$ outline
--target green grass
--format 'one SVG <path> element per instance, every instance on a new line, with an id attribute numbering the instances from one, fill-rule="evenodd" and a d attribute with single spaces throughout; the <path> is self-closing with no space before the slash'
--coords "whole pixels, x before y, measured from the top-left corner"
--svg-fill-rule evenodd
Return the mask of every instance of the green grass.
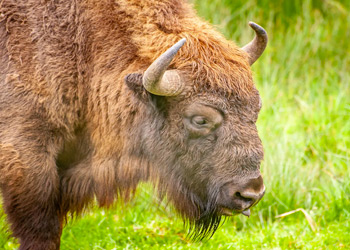
<path id="1" fill-rule="evenodd" d="M 143 185 L 134 201 L 125 207 L 105 211 L 96 209 L 86 214 L 79 220 L 70 221 L 62 235 L 62 249 L 350 249 L 350 55 L 350 1 L 323 0 L 312 1 L 225 0 L 199 1 L 193 1 L 199 14 L 212 23 L 227 37 L 242 46 L 252 38 L 253 33 L 247 24 L 250 19 L 265 27 L 268 32 L 270 41 L 266 51 L 253 67 L 256 84 L 263 98 L 263 107 L 258 122 L 258 126 L 265 150 L 265 160 L 261 168 L 267 188 L 267 192 L 264 198 L 253 211 L 249 219 L 239 216 L 229 219 L 225 223 L 210 240 L 199 243 L 192 243 L 185 239 L 186 230 L 171 208 L 167 208 L 163 205 L 158 205 L 149 186 Z M 0 249 L 13 249 L 16 245 L 14 239 L 8 238 L 7 227 L 3 215 L 0 224 Z M 281 218 L 276 216 L 300 208 L 305 209 L 307 217 L 300 211 Z M 313 231 L 307 218 L 311 219 L 316 225 Z"/>

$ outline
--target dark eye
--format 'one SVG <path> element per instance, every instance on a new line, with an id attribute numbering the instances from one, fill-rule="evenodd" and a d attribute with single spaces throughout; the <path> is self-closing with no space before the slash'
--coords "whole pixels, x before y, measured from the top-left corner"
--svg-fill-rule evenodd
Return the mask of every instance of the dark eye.
<path id="1" fill-rule="evenodd" d="M 192 117 L 192 123 L 199 126 L 202 126 L 207 124 L 207 119 L 206 121 L 205 117 L 201 116 L 196 116 Z"/>

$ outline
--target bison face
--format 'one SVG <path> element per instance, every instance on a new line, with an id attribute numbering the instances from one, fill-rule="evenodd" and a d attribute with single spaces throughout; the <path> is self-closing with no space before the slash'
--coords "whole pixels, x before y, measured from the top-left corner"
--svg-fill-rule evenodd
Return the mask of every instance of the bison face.
<path id="1" fill-rule="evenodd" d="M 201 92 L 196 94 L 191 91 L 189 99 L 187 94 L 171 97 L 167 97 L 148 94 L 148 102 L 144 103 L 148 110 L 139 126 L 140 130 L 137 145 L 142 153 L 151 163 L 152 170 L 158 178 L 158 186 L 162 195 L 166 195 L 172 202 L 181 215 L 188 220 L 194 231 L 193 237 L 201 238 L 212 234 L 219 225 L 221 216 L 242 213 L 249 216 L 249 208 L 255 205 L 262 197 L 265 191 L 259 169 L 263 154 L 263 148 L 255 125 L 261 104 L 259 95 L 256 89 L 248 99 L 241 100 L 234 97 L 230 98 L 224 95 Z"/>
<path id="2" fill-rule="evenodd" d="M 187 166 L 186 174 L 192 176 L 187 181 L 195 192 L 201 197 L 206 200 L 212 195 L 211 200 L 215 198 L 216 208 L 218 212 L 227 215 L 232 215 L 232 211 L 238 212 L 242 212 L 249 216 L 249 208 L 258 202 L 264 194 L 264 186 L 259 171 L 260 162 L 263 156 L 262 146 L 255 125 L 256 120 L 259 109 L 259 98 L 255 98 L 253 104 L 248 102 L 244 103 L 234 100 L 226 103 L 218 98 L 214 101 L 210 102 L 210 98 L 201 98 L 195 102 L 188 105 L 183 113 L 184 135 L 183 141 L 186 143 L 187 162 L 182 164 Z"/>
<path id="3" fill-rule="evenodd" d="M 249 216 L 249 208 L 258 202 L 261 198 L 264 192 L 264 188 L 259 169 L 263 154 L 262 146 L 255 125 L 256 119 L 260 108 L 259 95 L 251 97 L 250 101 L 241 102 L 237 100 L 228 101 L 220 98 L 201 97 L 193 103 L 188 105 L 183 113 L 184 135 L 184 141 L 187 146 L 186 151 L 188 159 L 182 164 L 189 166 L 186 171 L 191 188 L 206 201 L 210 200 L 215 203 L 215 208 L 218 213 L 226 215 L 232 215 L 232 212 L 242 212 Z"/>
<path id="4" fill-rule="evenodd" d="M 188 220 L 190 227 L 195 229 L 193 235 L 196 239 L 212 235 L 220 223 L 221 215 L 231 215 L 239 212 L 249 216 L 250 212 L 249 208 L 255 205 L 264 195 L 265 190 L 259 169 L 263 154 L 262 145 L 255 125 L 261 105 L 258 91 L 254 88 L 249 95 L 244 98 L 215 91 L 199 91 L 200 87 L 183 75 L 180 71 L 167 69 L 174 56 L 184 43 L 184 38 L 159 57 L 142 75 L 132 74 L 125 78 L 130 88 L 136 79 L 140 80 L 149 97 L 148 112 L 139 133 L 141 139 L 138 143 L 141 152 L 151 164 L 152 170 L 157 173 L 160 193 L 167 196 L 174 204 L 181 215 Z M 249 54 L 249 60 L 252 64 L 262 52 L 264 45 L 259 43 L 266 40 L 266 33 L 258 30 L 256 39 L 244 48 Z M 254 24 L 250 24 L 255 30 L 261 28 Z"/>
<path id="5" fill-rule="evenodd" d="M 255 124 L 260 108 L 260 100 L 257 90 L 254 95 L 248 100 L 229 99 L 222 96 L 203 93 L 189 98 L 151 96 L 153 105 L 147 120 L 143 124 L 140 144 L 151 163 L 159 178 L 161 191 L 170 199 L 180 213 L 193 224 L 196 231 L 195 237 L 203 237 L 215 231 L 222 215 L 231 215 L 239 213 L 249 215 L 249 208 L 255 205 L 262 197 L 265 190 L 259 169 L 263 154 L 263 149 Z"/>

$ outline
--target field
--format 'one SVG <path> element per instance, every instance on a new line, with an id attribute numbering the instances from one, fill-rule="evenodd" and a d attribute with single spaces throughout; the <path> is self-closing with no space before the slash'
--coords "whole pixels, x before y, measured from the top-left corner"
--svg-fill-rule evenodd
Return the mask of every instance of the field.
<path id="1" fill-rule="evenodd" d="M 322 0 L 297 0 L 293 1 L 243 0 L 198 0 L 193 2 L 200 16 L 212 23 L 228 38 L 243 46 L 255 35 L 246 23 L 251 20 L 260 24 L 267 30 L 270 40 L 266 51 L 253 67 L 255 81 L 263 100 L 263 107 L 258 120 L 258 127 L 265 149 L 265 158 L 262 169 L 267 191 L 262 201 L 252 209 L 252 216 L 248 218 L 240 216 L 227 219 L 225 223 L 210 240 L 194 243 L 186 239 L 186 230 L 172 208 L 158 203 L 152 189 L 146 184 L 139 187 L 137 198 L 127 205 L 110 210 L 95 209 L 78 220 L 71 220 L 64 230 L 61 249 L 324 249 L 350 249 L 350 41 L 350 1 Z M 0 211 L 0 249 L 14 249 L 18 246 L 15 240 L 9 237 L 5 216 Z"/>

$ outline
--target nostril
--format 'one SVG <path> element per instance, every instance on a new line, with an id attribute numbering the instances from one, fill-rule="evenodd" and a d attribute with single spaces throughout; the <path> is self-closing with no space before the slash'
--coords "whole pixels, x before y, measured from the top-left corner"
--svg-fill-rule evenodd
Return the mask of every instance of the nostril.
<path id="1" fill-rule="evenodd" d="M 236 192 L 235 195 L 235 197 L 239 198 L 239 199 L 244 201 L 249 202 L 253 200 L 252 198 L 241 196 L 243 195 L 239 192 Z"/>

